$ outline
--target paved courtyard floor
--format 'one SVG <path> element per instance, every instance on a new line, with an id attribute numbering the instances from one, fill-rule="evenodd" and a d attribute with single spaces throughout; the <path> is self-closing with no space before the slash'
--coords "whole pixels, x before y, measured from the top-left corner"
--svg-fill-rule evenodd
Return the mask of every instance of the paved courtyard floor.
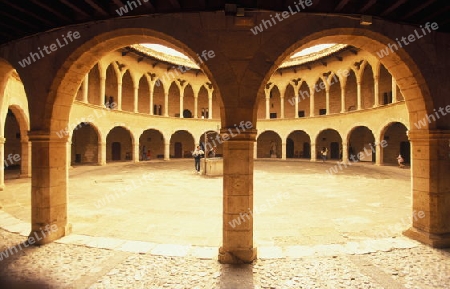
<path id="1" fill-rule="evenodd" d="M 33 280 L 46 288 L 304 288 L 450 288 L 450 251 L 432 249 L 402 236 L 401 232 L 409 227 L 411 220 L 410 170 L 386 166 L 380 167 L 369 164 L 356 164 L 330 176 L 326 171 L 336 162 L 322 162 L 264 160 L 255 161 L 254 186 L 254 229 L 255 245 L 258 249 L 258 260 L 251 265 L 233 266 L 217 264 L 217 252 L 221 242 L 222 222 L 222 178 L 205 177 L 194 172 L 193 160 L 152 161 L 140 163 L 113 163 L 106 166 L 76 166 L 69 170 L 69 221 L 73 227 L 73 233 L 54 243 L 39 247 L 22 248 L 16 252 L 8 249 L 18 246 L 30 231 L 30 179 L 14 179 L 14 172 L 9 172 L 5 190 L 0 195 L 0 251 L 12 253 L 0 256 L 0 280 L 7 278 L 24 287 L 14 287 L 9 283 L 10 288 L 40 288 L 25 282 Z"/>

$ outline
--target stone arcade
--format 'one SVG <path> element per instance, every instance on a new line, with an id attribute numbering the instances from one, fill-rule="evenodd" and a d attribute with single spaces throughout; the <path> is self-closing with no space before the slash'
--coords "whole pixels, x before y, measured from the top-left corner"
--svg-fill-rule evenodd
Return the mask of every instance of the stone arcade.
<path id="1" fill-rule="evenodd" d="M 14 116 L 18 123 L 15 150 L 21 150 L 21 176 L 31 177 L 32 223 L 30 237 L 46 225 L 56 226 L 58 230 L 35 243 L 42 244 L 49 243 L 69 234 L 67 188 L 70 163 L 95 163 L 103 165 L 112 160 L 131 160 L 138 163 L 140 147 L 145 144 L 155 158 L 185 157 L 205 132 L 220 129 L 220 136 L 234 134 L 221 144 L 218 153 L 223 156 L 223 239 L 218 255 L 221 263 L 251 263 L 257 255 L 253 242 L 253 222 L 250 218 L 243 226 L 233 227 L 225 225 L 249 211 L 253 211 L 253 159 L 270 157 L 271 146 L 275 143 L 273 155 L 278 158 L 307 158 L 314 162 L 321 147 L 326 146 L 331 150 L 331 157 L 349 159 L 349 149 L 360 153 L 368 143 L 381 143 L 390 130 L 387 148 L 376 147 L 373 161 L 377 164 L 394 163 L 401 142 L 411 143 L 412 212 L 425 212 L 425 218 L 414 218 L 405 235 L 434 247 L 450 247 L 450 146 L 450 118 L 444 115 L 434 121 L 421 122 L 424 118 L 449 105 L 448 69 L 450 65 L 446 44 L 450 41 L 449 33 L 433 31 L 410 44 L 380 58 L 376 54 L 398 38 L 414 33 L 416 27 L 377 19 L 369 26 L 361 25 L 359 19 L 298 13 L 255 35 L 250 30 L 255 24 L 270 18 L 272 11 L 249 12 L 243 20 L 219 11 L 207 12 L 195 12 L 114 18 L 62 27 L 5 43 L 0 48 L 0 74 L 1 120 Z M 173 78 L 160 79 L 174 65 L 185 65 L 158 55 L 147 55 L 127 48 L 140 43 L 156 43 L 176 48 L 195 60 L 200 59 L 197 66 Z M 346 44 L 343 48 L 297 63 L 288 57 L 304 48 L 323 43 Z M 33 62 L 29 59 L 30 52 L 56 41 L 71 31 L 77 31 L 79 38 Z M 7 145 L 11 128 L 2 123 L 0 155 L 3 159 L 12 152 Z M 109 109 L 104 106 L 106 96 L 112 96 L 117 105 L 117 109 Z M 77 130 L 78 122 L 89 115 L 96 115 Z M 243 122 L 253 124 L 244 130 L 238 125 Z M 0 173 L 0 185 L 4 187 L 3 169 Z M 308 97 L 300 98 L 303 91 L 309 92 Z M 85 142 L 73 142 L 76 135 Z M 338 73 L 347 68 L 349 75 Z"/>

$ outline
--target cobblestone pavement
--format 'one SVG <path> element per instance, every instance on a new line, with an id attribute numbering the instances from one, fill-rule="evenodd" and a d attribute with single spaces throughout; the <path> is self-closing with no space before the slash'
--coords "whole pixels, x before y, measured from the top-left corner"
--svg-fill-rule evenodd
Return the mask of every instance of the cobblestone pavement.
<path id="1" fill-rule="evenodd" d="M 101 289 L 124 288 L 158 289 L 162 288 L 177 289 L 191 289 L 210 288 L 214 289 L 311 288 L 440 288 L 450 288 L 450 250 L 436 250 L 412 241 L 405 241 L 410 245 L 403 248 L 392 249 L 388 248 L 366 254 L 355 246 L 353 251 L 329 250 L 325 253 L 317 250 L 308 251 L 308 247 L 303 248 L 304 257 L 290 257 L 259 259 L 250 265 L 223 265 L 218 263 L 216 258 L 200 258 L 187 255 L 180 257 L 130 251 L 95 248 L 86 246 L 55 242 L 39 247 L 22 247 L 16 251 L 8 249 L 24 241 L 26 237 L 0 229 L 1 252 L 13 253 L 7 257 L 3 254 L 0 263 L 0 288 L 78 288 Z"/>
<path id="2" fill-rule="evenodd" d="M 273 197 L 273 188 L 289 193 L 289 199 L 278 203 L 254 219 L 255 243 L 258 250 L 258 259 L 251 265 L 232 266 L 219 264 L 217 258 L 221 235 L 222 178 L 204 178 L 192 172 L 192 162 L 181 161 L 161 162 L 156 161 L 140 164 L 110 164 L 104 167 L 78 167 L 70 170 L 69 207 L 70 222 L 74 228 L 73 233 L 53 243 L 38 247 L 27 247 L 22 243 L 30 231 L 30 179 L 9 179 L 0 198 L 0 261 L 0 289 L 80 288 L 99 289 L 128 288 L 172 289 L 185 288 L 231 289 L 336 288 L 450 288 L 450 250 L 436 250 L 401 236 L 401 232 L 411 224 L 410 172 L 393 167 L 382 167 L 359 164 L 330 177 L 325 172 L 333 163 L 262 161 L 255 162 L 255 208 L 263 208 Z M 108 194 L 114 189 L 122 190 L 117 199 Z M 144 183 L 141 178 L 151 172 L 150 183 Z M 191 199 L 181 197 L 190 194 Z M 102 199 L 105 203 L 96 207 Z"/>

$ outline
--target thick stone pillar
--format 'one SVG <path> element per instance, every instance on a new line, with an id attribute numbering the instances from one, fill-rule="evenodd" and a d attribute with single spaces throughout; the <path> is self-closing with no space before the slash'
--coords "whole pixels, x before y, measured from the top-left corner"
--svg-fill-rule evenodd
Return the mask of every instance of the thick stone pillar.
<path id="1" fill-rule="evenodd" d="M 101 142 L 101 140 L 98 144 L 98 165 L 102 166 L 105 165 L 106 165 L 106 142 Z"/>
<path id="2" fill-rule="evenodd" d="M 132 156 L 133 162 L 135 163 L 139 162 L 139 140 L 135 141 L 134 142 L 132 145 L 133 149 Z"/>
<path id="3" fill-rule="evenodd" d="M 25 135 L 24 138 L 21 142 L 21 170 L 20 177 L 23 178 L 27 178 L 31 177 L 31 142 L 29 142 Z"/>
<path id="4" fill-rule="evenodd" d="M 309 160 L 313 162 L 317 161 L 316 145 L 315 143 L 311 143 L 311 160 Z"/>
<path id="5" fill-rule="evenodd" d="M 223 242 L 219 250 L 218 260 L 222 263 L 234 264 L 239 263 L 250 263 L 256 259 L 256 248 L 253 247 L 253 165 L 254 143 L 257 131 L 253 129 L 238 133 L 234 128 L 230 128 L 235 136 L 224 142 L 223 147 L 224 160 L 223 169 Z M 221 134 L 223 140 L 225 135 L 230 135 L 227 128 L 221 128 Z M 235 223 L 239 218 L 241 222 L 240 225 Z"/>
<path id="6" fill-rule="evenodd" d="M 139 88 L 138 86 L 134 86 L 134 90 L 133 107 L 133 111 L 134 113 L 138 113 L 138 102 L 139 92 Z"/>
<path id="7" fill-rule="evenodd" d="M 342 162 L 343 162 L 347 163 L 349 159 L 348 150 L 348 143 L 346 142 L 342 142 Z"/>
<path id="8" fill-rule="evenodd" d="M 117 108 L 118 110 L 122 110 L 122 82 L 119 82 L 118 85 L 118 91 Z"/>
<path id="9" fill-rule="evenodd" d="M 40 131 L 29 131 L 29 139 L 32 143 L 32 175 L 31 198 L 31 224 L 32 226 L 30 236 L 34 238 L 39 245 L 51 242 L 64 236 L 70 234 L 71 227 L 68 223 L 67 216 L 67 193 L 68 171 L 68 141 L 67 137 L 60 138 L 55 134 L 51 134 Z"/>
<path id="10" fill-rule="evenodd" d="M 377 143 L 375 147 L 375 151 L 376 157 L 375 164 L 378 165 L 383 165 L 383 157 L 384 151 L 380 143 Z"/>
<path id="11" fill-rule="evenodd" d="M 0 191 L 3 191 L 5 187 L 4 178 L 4 173 L 5 167 L 3 162 L 5 158 L 4 153 L 4 145 L 6 140 L 4 137 L 0 137 L 0 159 L 2 162 L 2 164 L 0 168 Z"/>
<path id="12" fill-rule="evenodd" d="M 100 76 L 100 85 L 99 102 L 100 106 L 105 106 L 105 98 L 106 94 L 105 90 L 106 84 L 106 77 L 102 76 L 101 78 Z"/>
<path id="13" fill-rule="evenodd" d="M 450 247 L 450 177 L 450 130 L 421 131 L 417 130 L 413 130 L 409 132 L 409 138 L 411 142 L 412 156 L 412 191 L 413 195 L 412 218 L 412 227 L 404 232 L 405 235 L 426 244 L 439 248 Z"/>
<path id="14" fill-rule="evenodd" d="M 86 74 L 84 78 L 82 91 L 83 92 L 83 96 L 82 100 L 84 103 L 88 103 L 88 88 L 89 74 Z"/>
<path id="15" fill-rule="evenodd" d="M 361 110 L 362 108 L 362 101 L 361 86 L 361 82 L 359 79 L 357 82 L 357 110 Z"/>
<path id="16" fill-rule="evenodd" d="M 396 103 L 397 101 L 397 85 L 396 81 L 394 77 L 392 77 L 392 103 Z"/>
<path id="17" fill-rule="evenodd" d="M 286 160 L 286 142 L 282 142 L 281 147 L 282 153 L 282 157 L 281 155 L 282 160 Z"/>
<path id="18" fill-rule="evenodd" d="M 170 140 L 166 140 L 165 138 L 164 143 L 164 160 L 170 160 Z"/>
<path id="19" fill-rule="evenodd" d="M 310 87 L 310 117 L 314 117 L 315 115 L 315 102 L 314 93 L 315 91 L 313 86 L 311 89 Z"/>

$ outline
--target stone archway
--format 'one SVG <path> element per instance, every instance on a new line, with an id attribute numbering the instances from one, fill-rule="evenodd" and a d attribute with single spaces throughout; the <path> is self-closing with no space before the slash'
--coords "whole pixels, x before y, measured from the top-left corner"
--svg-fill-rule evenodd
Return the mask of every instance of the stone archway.
<path id="1" fill-rule="evenodd" d="M 441 120 L 419 122 L 434 113 L 433 107 L 443 102 L 444 96 L 434 88 L 435 97 L 431 95 L 430 87 L 435 84 L 439 87 L 439 82 L 434 79 L 440 77 L 431 73 L 425 76 L 421 71 L 426 71 L 427 64 L 421 55 L 421 48 L 418 44 L 416 47 L 406 47 L 381 59 L 381 62 L 397 81 L 398 86 L 404 97 L 409 114 L 411 129 L 409 135 L 413 154 L 412 165 L 412 176 L 413 212 L 421 211 L 425 212 L 426 217 L 422 219 L 413 219 L 412 227 L 404 234 L 425 243 L 438 247 L 450 246 L 450 223 L 446 217 L 450 209 L 449 205 L 434 206 L 435 203 L 447 204 L 450 197 L 450 180 L 444 184 L 440 181 L 445 175 L 450 173 L 448 153 L 448 139 L 450 139 L 450 126 Z M 259 56 L 264 55 L 266 64 L 262 64 L 257 58 L 252 59 L 251 66 L 257 66 L 268 71 L 258 89 L 258 95 L 264 95 L 264 86 L 270 76 L 282 61 L 292 54 L 295 50 L 321 43 L 345 43 L 364 50 L 374 55 L 392 42 L 391 38 L 375 31 L 369 31 L 362 28 L 331 28 L 328 23 L 323 23 L 321 28 L 307 26 L 310 32 L 300 31 L 302 25 L 290 26 L 283 30 L 277 31 L 276 35 L 271 38 L 267 39 L 265 43 L 278 43 L 255 54 Z M 440 164 L 441 168 L 437 174 L 431 175 L 418 166 L 434 167 Z M 272 60 L 273 64 L 271 68 L 267 68 L 268 58 Z M 421 128 L 415 129 L 412 124 L 423 123 Z M 444 130 L 435 130 L 439 122 Z M 297 33 L 305 37 L 293 38 Z M 280 55 L 276 58 L 269 58 L 270 55 Z"/>
<path id="2" fill-rule="evenodd" d="M 47 78 L 39 85 L 35 85 L 38 80 L 28 77 L 25 84 L 36 104 L 31 115 L 33 150 L 38 156 L 33 161 L 33 170 L 37 168 L 35 192 L 39 192 L 34 208 L 45 213 L 33 213 L 33 231 L 39 231 L 39 224 L 52 222 L 59 226 L 58 232 L 41 243 L 56 239 L 66 234 L 67 218 L 67 179 L 65 170 L 56 171 L 66 166 L 67 158 L 48 158 L 52 153 L 64 156 L 67 146 L 66 139 L 57 140 L 53 133 L 65 128 L 73 99 L 82 77 L 103 53 L 128 44 L 158 39 L 170 45 L 178 46 L 195 58 L 195 52 L 211 46 L 217 53 L 216 58 L 201 66 L 210 78 L 221 103 L 221 133 L 225 134 L 231 129 L 237 137 L 224 143 L 224 178 L 223 182 L 224 204 L 240 204 L 240 206 L 224 206 L 224 225 L 241 213 L 240 207 L 253 209 L 253 144 L 256 134 L 256 118 L 257 98 L 264 96 L 264 87 L 270 76 L 284 59 L 296 49 L 321 42 L 331 42 L 346 43 L 368 51 L 374 54 L 396 38 L 392 25 L 401 28 L 405 26 L 381 22 L 370 29 L 362 28 L 352 19 L 342 18 L 338 21 L 313 15 L 303 15 L 298 17 L 292 17 L 274 27 L 259 39 L 243 40 L 236 46 L 226 46 L 234 39 L 241 39 L 242 34 L 221 30 L 208 32 L 218 39 L 225 33 L 229 41 L 212 41 L 208 34 L 186 25 L 184 21 L 170 15 L 152 18 L 115 19 L 96 24 L 95 29 L 79 27 L 85 42 L 74 51 L 62 51 L 46 58 L 42 65 L 27 68 L 30 74 L 48 69 Z M 410 115 L 410 121 L 415 122 L 428 112 L 432 111 L 436 98 L 432 98 L 427 81 L 433 83 L 440 82 L 429 75 L 425 78 L 421 71 L 428 67 L 429 59 L 423 55 L 422 45 L 418 47 L 409 46 L 383 58 L 382 62 L 398 81 L 398 85 L 404 94 Z M 447 204 L 448 189 L 444 183 L 437 190 L 435 184 L 439 183 L 439 175 L 447 173 L 443 168 L 436 176 L 431 177 L 424 172 L 413 169 L 413 178 L 425 180 L 425 186 L 414 188 L 416 208 L 427 212 L 427 217 L 413 224 L 423 238 L 431 240 L 431 234 L 444 235 L 450 231 L 450 225 L 443 221 L 447 208 L 430 209 L 431 196 L 439 198 L 439 203 Z M 253 246 L 253 224 L 251 220 L 244 230 L 223 229 L 223 246 L 220 250 L 220 261 L 226 263 L 251 262 L 257 254 Z M 428 128 L 435 128 L 437 123 L 429 123 L 420 131 L 410 133 L 414 149 L 428 152 L 417 159 L 431 166 L 430 155 L 435 155 L 449 137 L 447 132 L 430 133 Z M 48 199 L 51 190 L 60 192 L 58 204 L 50 203 Z M 252 124 L 245 131 L 237 130 L 237 124 L 241 121 Z M 16 44 L 26 47 L 36 39 L 32 37 Z M 45 40 L 53 40 L 61 31 L 47 33 Z M 232 165 L 231 159 L 241 159 L 243 165 L 237 167 Z M 20 59 L 21 53 L 13 53 L 13 57 Z M 262 12 L 261 17 L 269 16 L 269 12 Z M 433 90 L 438 97 L 443 94 L 437 90 Z M 153 27 L 153 31 L 142 27 Z M 13 45 L 7 49 L 18 48 Z M 40 89 L 33 92 L 35 86 Z M 42 95 L 47 97 L 42 102 Z"/>
<path id="3" fill-rule="evenodd" d="M 100 149 L 99 144 L 101 137 L 98 128 L 94 125 L 90 123 L 79 123 L 74 129 L 72 133 L 71 142 L 71 165 L 79 165 L 84 163 L 93 164 L 97 164 L 99 161 L 99 151 Z"/>
<path id="4" fill-rule="evenodd" d="M 400 122 L 394 122 L 387 125 L 383 130 L 380 138 L 386 141 L 387 145 L 383 150 L 383 160 L 382 160 L 384 164 L 397 165 L 397 157 L 400 153 L 406 162 L 404 163 L 410 164 L 411 158 L 410 143 L 408 139 L 408 130 L 406 126 Z"/>

